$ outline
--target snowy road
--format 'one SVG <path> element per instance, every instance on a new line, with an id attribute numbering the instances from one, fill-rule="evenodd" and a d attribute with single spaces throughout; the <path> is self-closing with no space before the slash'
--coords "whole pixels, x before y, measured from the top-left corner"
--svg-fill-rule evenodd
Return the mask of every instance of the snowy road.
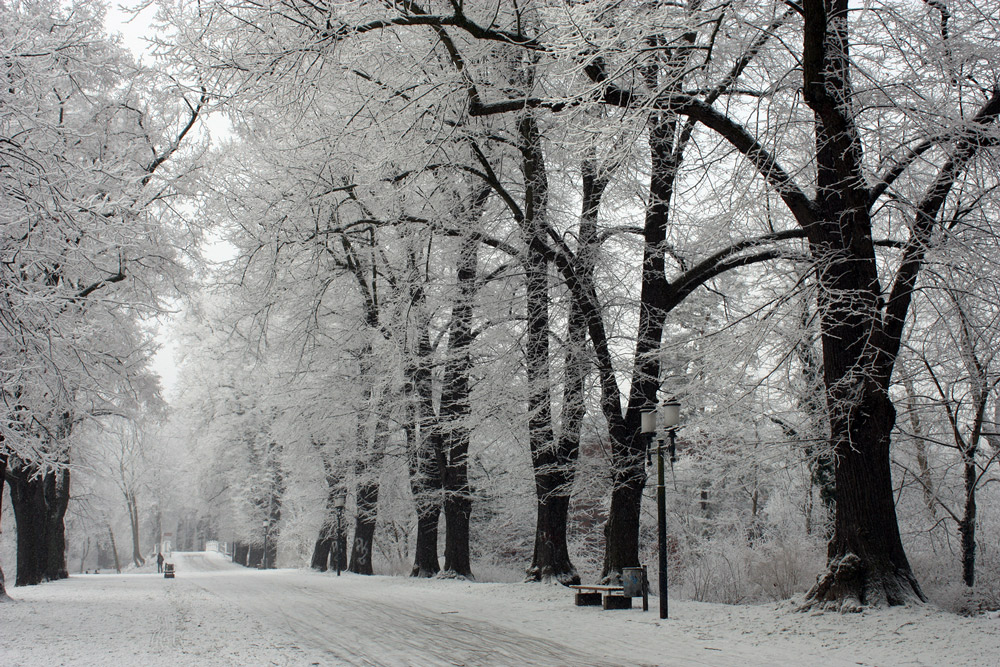
<path id="1" fill-rule="evenodd" d="M 336 578 L 310 576 L 302 582 L 303 573 L 292 571 L 251 571 L 207 554 L 176 554 L 174 558 L 179 586 L 195 585 L 245 611 L 262 625 L 295 639 L 297 644 L 323 654 L 322 664 L 369 665 L 587 665 L 600 666 L 633 663 L 607 660 L 605 656 L 582 652 L 566 644 L 469 617 L 452 607 L 436 587 L 395 601 L 365 591 L 364 579 L 355 576 Z"/>
<path id="2" fill-rule="evenodd" d="M 13 601 L 0 602 L 0 667 L 113 667 L 300 666 L 488 667 L 629 665 L 747 667 L 759 665 L 973 665 L 994 666 L 1000 645 L 1000 618 L 964 619 L 931 607 L 899 608 L 848 615 L 795 613 L 793 602 L 738 606 L 671 600 L 671 619 L 662 622 L 654 612 L 573 607 L 571 592 L 559 586 L 480 583 L 395 577 L 321 574 L 305 570 L 251 570 L 234 565 L 217 553 L 175 553 L 176 579 L 150 573 L 75 575 L 66 580 L 11 590 Z"/>

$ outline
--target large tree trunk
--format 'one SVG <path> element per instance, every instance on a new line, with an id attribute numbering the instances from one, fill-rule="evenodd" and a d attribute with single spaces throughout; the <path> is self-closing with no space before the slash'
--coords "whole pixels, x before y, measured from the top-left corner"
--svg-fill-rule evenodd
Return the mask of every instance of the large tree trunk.
<path id="1" fill-rule="evenodd" d="M 244 566 L 249 566 L 249 545 L 241 541 L 236 541 L 233 546 L 233 562 L 237 563 Z"/>
<path id="2" fill-rule="evenodd" d="M 376 479 L 362 481 L 358 486 L 356 498 L 356 512 L 354 538 L 351 549 L 351 555 L 349 567 L 350 571 L 359 574 L 369 575 L 373 574 L 372 556 L 378 506 L 379 483 Z M 365 477 L 363 469 L 360 476 Z"/>
<path id="3" fill-rule="evenodd" d="M 333 544 L 334 535 L 332 531 L 327 531 L 325 525 L 321 530 L 320 535 L 315 542 L 310 564 L 311 569 L 323 572 L 327 571 L 329 566 Z"/>
<path id="4" fill-rule="evenodd" d="M 547 581 L 553 579 L 567 585 L 580 584 L 580 577 L 570 559 L 567 544 L 570 501 L 580 447 L 581 428 L 585 412 L 585 381 L 591 364 L 586 351 L 588 322 L 583 302 L 574 294 L 571 299 L 568 317 L 561 423 L 561 432 L 551 461 L 544 465 L 542 474 L 536 473 L 536 491 L 538 506 L 534 553 L 527 575 L 528 581 Z M 598 247 L 597 220 L 601 198 L 608 182 L 607 174 L 601 174 L 595 160 L 585 159 L 582 164 L 583 203 L 576 255 L 576 273 L 589 288 L 593 283 L 594 255 Z"/>
<path id="5" fill-rule="evenodd" d="M 247 553 L 247 566 L 253 568 L 262 568 L 264 555 L 263 542 L 258 545 L 249 545 Z"/>
<path id="6" fill-rule="evenodd" d="M 529 440 L 535 480 L 537 519 L 532 563 L 527 570 L 527 580 L 559 581 L 566 584 L 579 583 L 579 577 L 569 557 L 567 541 L 568 508 L 573 476 L 574 451 L 578 451 L 578 441 L 557 442 L 554 437 L 552 423 L 549 348 L 549 266 L 544 252 L 548 189 L 546 169 L 536 120 L 530 112 L 521 117 L 519 125 L 525 193 L 525 215 L 523 233 L 526 248 L 525 275 L 527 330 L 525 352 Z M 570 451 L 566 451 L 559 445 L 565 445 Z"/>
<path id="7" fill-rule="evenodd" d="M 890 436 L 896 415 L 888 390 L 902 326 L 894 338 L 887 335 L 881 312 L 882 296 L 872 238 L 869 192 L 864 178 L 862 148 L 854 122 L 849 75 L 848 0 L 812 0 L 804 5 L 803 95 L 816 117 L 817 192 L 815 206 L 818 218 L 806 227 L 812 255 L 818 262 L 819 299 L 824 360 L 824 373 L 833 452 L 836 462 L 836 507 L 833 536 L 828 547 L 829 568 L 806 597 L 810 604 L 828 605 L 850 610 L 868 604 L 901 604 L 911 599 L 924 599 L 903 550 L 895 511 L 890 465 Z M 898 321 L 905 318 L 909 294 L 889 305 Z"/>
<path id="8" fill-rule="evenodd" d="M 417 517 L 417 528 L 411 577 L 432 577 L 440 571 L 438 552 L 438 529 L 442 506 L 441 434 L 433 398 L 432 347 L 430 339 L 430 324 L 425 305 L 425 294 L 415 252 L 411 251 L 409 258 L 411 306 L 416 315 L 414 348 L 411 352 L 413 361 L 408 373 L 412 387 L 407 405 L 407 422 L 405 429 L 408 444 L 410 485 Z"/>
<path id="9" fill-rule="evenodd" d="M 611 442 L 613 487 L 608 519 L 605 529 L 605 556 L 602 571 L 602 581 L 620 582 L 622 568 L 639 566 L 639 518 L 643 491 L 646 482 L 645 455 L 648 444 L 640 433 L 640 411 L 656 404 L 660 380 L 659 348 L 667 310 L 665 300 L 669 292 L 663 251 L 676 172 L 682 154 L 674 149 L 677 120 L 674 115 L 664 112 L 652 113 L 649 122 L 649 144 L 652 168 L 649 198 L 644 224 L 644 246 L 638 329 L 629 400 L 623 426 Z"/>
<path id="10" fill-rule="evenodd" d="M 45 581 L 46 564 L 48 565 L 46 531 L 46 513 L 43 477 L 34 466 L 15 460 L 8 478 L 12 506 L 15 518 L 17 541 L 17 572 L 15 580 L 15 586 L 35 585 Z"/>
<path id="11" fill-rule="evenodd" d="M 133 564 L 137 567 L 144 565 L 144 559 L 141 552 L 140 537 L 140 531 L 138 507 L 136 495 L 133 491 L 132 493 L 127 494 L 127 507 L 130 521 L 132 544 L 132 556 Z"/>
<path id="12" fill-rule="evenodd" d="M 0 535 L 2 535 L 3 493 L 6 480 L 6 473 L 8 457 L 3 451 L 0 451 Z M 5 578 L 2 567 L 2 563 L 0 563 L 0 602 L 8 597 L 6 591 L 5 582 Z M 5 438 L 0 434 L 0 446 L 2 446 Z"/>
<path id="13" fill-rule="evenodd" d="M 331 555 L 334 551 L 334 542 L 336 538 L 338 515 L 339 511 L 336 506 L 336 500 L 342 492 L 341 478 L 336 473 L 333 466 L 324 453 L 321 446 L 317 445 L 318 452 L 323 464 L 327 489 L 327 493 L 324 518 L 315 544 L 311 562 L 311 568 L 321 571 L 326 571 L 331 560 Z M 335 561 L 332 566 L 336 567 Z"/>
<path id="14" fill-rule="evenodd" d="M 67 551 L 64 520 L 70 497 L 70 473 L 67 461 L 61 461 L 58 468 L 46 472 L 44 479 L 46 555 L 45 577 L 48 581 L 68 578 Z"/>
<path id="15" fill-rule="evenodd" d="M 368 575 L 374 574 L 372 559 L 378 509 L 379 481 L 377 472 L 382 462 L 388 437 L 388 428 L 381 414 L 384 407 L 380 404 L 375 406 L 375 418 L 376 422 L 372 436 L 368 455 L 359 459 L 356 472 L 359 482 L 356 494 L 356 508 L 354 538 L 351 547 L 351 556 L 348 568 L 351 572 Z M 368 430 L 363 419 L 358 425 L 358 437 L 362 446 L 368 442 L 367 437 Z"/>
<path id="16" fill-rule="evenodd" d="M 833 454 L 836 461 L 836 507 L 833 532 L 828 551 L 829 570 L 807 596 L 813 602 L 854 610 L 862 605 L 901 604 L 910 599 L 924 599 L 902 548 L 895 509 L 890 466 L 890 436 L 896 416 L 888 391 L 892 367 L 878 363 L 880 351 L 871 334 L 880 328 L 879 306 L 880 292 L 866 200 L 854 192 L 838 193 L 832 187 L 821 197 L 827 220 L 810 231 L 812 255 L 824 261 L 819 271 L 820 307 L 823 335 L 824 369 Z M 836 149 L 834 140 L 820 135 L 818 141 L 824 142 L 820 155 Z M 822 226 L 831 224 L 839 228 L 837 234 L 823 233 Z M 851 238 L 855 248 L 847 249 L 841 245 L 845 238 Z"/>
<path id="17" fill-rule="evenodd" d="M 472 509 L 471 490 L 468 483 L 467 467 L 468 433 L 466 432 L 455 439 L 449 436 L 446 440 L 451 460 L 445 476 L 445 489 L 444 508 L 446 535 L 444 571 L 450 576 L 472 578 L 470 551 L 470 524 Z M 464 434 L 465 441 L 460 441 Z"/>
<path id="18" fill-rule="evenodd" d="M 828 548 L 829 569 L 806 597 L 812 601 L 831 604 L 841 610 L 856 610 L 862 605 L 902 604 L 911 599 L 923 599 L 923 595 L 912 573 L 902 546 L 895 510 L 890 467 L 889 438 L 896 414 L 887 393 L 870 385 L 860 397 L 843 397 L 858 403 L 846 414 L 836 416 L 832 423 L 835 440 L 837 499 L 833 535 Z"/>
<path id="19" fill-rule="evenodd" d="M 976 544 L 976 518 L 977 514 L 976 495 L 976 488 L 978 480 L 978 471 L 975 461 L 977 447 L 974 440 L 970 437 L 968 446 L 961 451 L 963 461 L 964 493 L 965 499 L 962 517 L 958 527 L 961 540 L 961 554 L 963 581 L 967 587 L 973 587 L 975 582 Z"/>
<path id="20" fill-rule="evenodd" d="M 429 351 L 430 346 L 427 329 L 423 327 L 420 333 L 418 368 L 414 371 L 413 378 L 417 396 L 411 405 L 411 423 L 407 430 L 412 452 L 410 458 L 410 484 L 417 516 L 417 532 L 411 577 L 432 577 L 440 571 L 438 555 L 438 526 L 441 513 L 441 501 L 442 477 L 439 462 L 441 454 L 440 430 L 432 423 L 436 421 L 433 409 Z"/>
<path id="21" fill-rule="evenodd" d="M 117 548 L 116 540 L 112 526 L 110 522 L 106 522 L 105 526 L 108 536 L 108 550 L 105 555 L 111 554 L 108 560 L 108 566 L 113 566 L 116 572 L 120 574 L 121 572 L 121 563 Z"/>
<path id="22" fill-rule="evenodd" d="M 466 238 L 461 247 L 456 279 L 459 292 L 453 305 L 450 324 L 448 360 L 446 364 L 440 406 L 440 425 L 442 441 L 438 464 L 443 474 L 443 503 L 445 519 L 445 558 L 444 569 L 449 575 L 472 578 L 470 551 L 470 525 L 472 510 L 472 492 L 468 478 L 468 455 L 470 436 L 468 423 L 471 412 L 470 400 L 471 346 L 474 336 L 472 328 L 473 303 L 478 262 L 477 244 Z"/>

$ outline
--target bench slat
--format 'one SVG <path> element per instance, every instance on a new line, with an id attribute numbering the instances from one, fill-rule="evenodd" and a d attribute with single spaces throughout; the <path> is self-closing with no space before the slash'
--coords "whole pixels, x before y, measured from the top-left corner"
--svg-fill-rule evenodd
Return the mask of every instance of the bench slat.
<path id="1" fill-rule="evenodd" d="M 581 590 L 606 591 L 607 592 L 624 590 L 623 586 L 605 585 L 571 585 L 570 588 Z"/>

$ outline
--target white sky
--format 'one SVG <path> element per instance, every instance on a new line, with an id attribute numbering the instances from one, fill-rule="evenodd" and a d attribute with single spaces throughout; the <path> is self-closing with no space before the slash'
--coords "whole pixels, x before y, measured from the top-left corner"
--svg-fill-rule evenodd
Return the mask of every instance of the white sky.
<path id="1" fill-rule="evenodd" d="M 124 44 L 137 58 L 142 59 L 149 56 L 149 45 L 146 40 L 152 29 L 151 25 L 156 11 L 155 6 L 149 5 L 137 15 L 126 9 L 136 3 L 124 3 L 112 2 L 108 7 L 105 23 L 107 32 L 112 35 L 121 35 Z M 161 377 L 165 398 L 170 398 L 176 384 L 179 359 L 176 342 L 171 339 L 170 332 L 179 313 L 174 315 L 165 315 L 160 320 L 157 338 L 161 348 L 154 357 L 153 368 Z M 233 258 L 234 248 L 222 239 L 210 240 L 204 250 L 209 261 L 222 262 Z M 206 130 L 212 137 L 223 138 L 231 135 L 231 127 L 227 119 L 221 115 L 213 115 L 204 122 Z"/>
<path id="2" fill-rule="evenodd" d="M 147 6 L 136 18 L 131 18 L 131 12 L 123 12 L 121 3 L 113 2 L 109 5 L 105 23 L 106 28 L 109 34 L 121 34 L 125 46 L 140 58 L 144 55 L 147 49 L 147 45 L 143 38 L 149 33 L 152 19 L 155 13 L 155 6 Z"/>

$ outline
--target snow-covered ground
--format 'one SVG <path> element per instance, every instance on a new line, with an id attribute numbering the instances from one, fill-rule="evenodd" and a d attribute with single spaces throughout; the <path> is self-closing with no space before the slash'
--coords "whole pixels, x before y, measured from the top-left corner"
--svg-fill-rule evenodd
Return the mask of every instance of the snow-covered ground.
<path id="1" fill-rule="evenodd" d="M 463 581 L 323 574 L 298 570 L 255 571 L 236 566 L 214 553 L 173 554 L 178 576 L 170 581 L 157 574 L 83 575 L 35 587 L 12 589 L 14 601 L 0 604 L 0 666 L 98 665 L 175 666 L 196 665 L 588 665 L 997 665 L 1000 661 L 1000 618 L 961 618 L 931 607 L 872 611 L 851 615 L 797 613 L 791 603 L 756 606 L 728 606 L 671 599 L 671 619 L 657 619 L 655 597 L 650 610 L 604 611 L 598 608 L 573 606 L 571 592 L 559 586 L 472 583 Z"/>

